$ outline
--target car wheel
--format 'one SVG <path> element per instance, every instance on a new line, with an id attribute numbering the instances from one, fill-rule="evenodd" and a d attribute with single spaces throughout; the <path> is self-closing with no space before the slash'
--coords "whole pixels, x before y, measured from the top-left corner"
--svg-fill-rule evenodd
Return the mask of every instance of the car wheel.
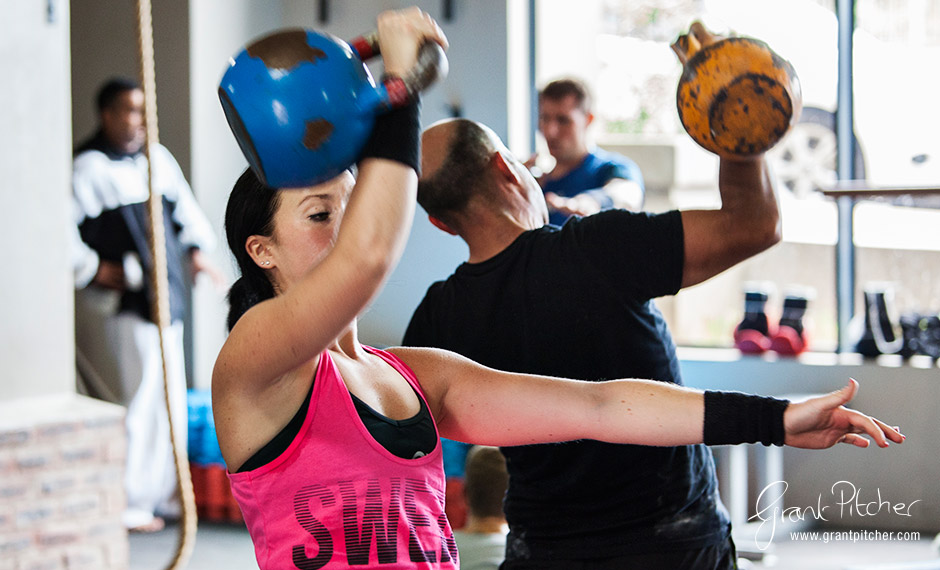
<path id="1" fill-rule="evenodd" d="M 802 110 L 799 121 L 782 141 L 768 153 L 768 157 L 781 184 L 800 199 L 818 195 L 822 188 L 831 188 L 837 182 L 837 150 L 834 114 L 819 108 L 807 107 Z M 865 164 L 861 149 L 856 138 L 855 143 L 855 178 L 862 180 L 865 176 Z"/>

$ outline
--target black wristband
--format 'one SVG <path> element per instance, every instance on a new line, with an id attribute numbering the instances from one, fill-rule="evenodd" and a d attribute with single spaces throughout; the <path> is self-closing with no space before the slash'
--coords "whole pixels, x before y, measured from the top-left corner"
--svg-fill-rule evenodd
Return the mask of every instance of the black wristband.
<path id="1" fill-rule="evenodd" d="M 747 443 L 760 443 L 767 445 L 784 446 L 785 432 L 783 417 L 789 401 L 768 397 L 750 395 L 738 392 L 706 391 L 704 395 L 704 414 L 703 440 L 706 445 L 717 445 Z"/>
<path id="2" fill-rule="evenodd" d="M 378 115 L 374 123 L 371 134 L 362 151 L 359 160 L 367 158 L 381 158 L 400 162 L 420 173 L 420 105 L 417 101 Z"/>

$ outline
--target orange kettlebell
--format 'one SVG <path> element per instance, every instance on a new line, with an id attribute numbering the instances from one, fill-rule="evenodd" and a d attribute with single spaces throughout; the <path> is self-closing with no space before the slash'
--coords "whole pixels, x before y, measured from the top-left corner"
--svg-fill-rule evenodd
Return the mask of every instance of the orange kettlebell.
<path id="1" fill-rule="evenodd" d="M 773 51 L 764 42 L 751 38 L 718 36 L 709 32 L 700 21 L 691 24 L 689 34 L 681 35 L 671 46 L 684 66 L 677 90 L 677 104 L 680 120 L 688 133 L 702 147 L 725 158 L 746 157 L 762 154 L 779 142 L 799 117 L 803 105 L 799 80 L 791 64 Z"/>

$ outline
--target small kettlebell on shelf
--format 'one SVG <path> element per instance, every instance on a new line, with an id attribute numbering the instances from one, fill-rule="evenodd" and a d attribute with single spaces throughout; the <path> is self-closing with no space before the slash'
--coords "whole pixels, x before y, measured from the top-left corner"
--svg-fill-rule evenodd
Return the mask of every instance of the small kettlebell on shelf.
<path id="1" fill-rule="evenodd" d="M 329 34 L 298 28 L 277 31 L 253 41 L 231 59 L 220 83 L 218 92 L 227 121 L 251 168 L 263 183 L 276 188 L 309 186 L 332 179 L 356 161 L 370 134 L 377 114 L 411 102 L 417 94 L 447 74 L 448 64 L 442 48 L 432 41 L 422 45 L 414 68 L 404 78 L 390 77 L 377 86 L 364 62 L 379 54 L 376 32 L 357 38 L 348 43 Z"/>
<path id="2" fill-rule="evenodd" d="M 711 33 L 697 20 L 690 27 L 689 33 L 678 37 L 671 47 L 685 67 L 678 83 L 677 103 L 680 120 L 688 133 L 699 145 L 723 158 L 748 157 L 764 153 L 780 141 L 798 120 L 802 107 L 802 98 L 799 80 L 792 65 L 759 40 L 745 37 L 722 37 Z"/>

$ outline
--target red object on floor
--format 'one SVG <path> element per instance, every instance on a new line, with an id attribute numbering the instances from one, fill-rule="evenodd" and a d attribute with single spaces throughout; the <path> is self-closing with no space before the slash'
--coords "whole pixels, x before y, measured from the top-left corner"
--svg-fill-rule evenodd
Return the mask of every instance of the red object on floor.
<path id="1" fill-rule="evenodd" d="M 791 327 L 787 326 L 780 326 L 771 340 L 771 344 L 770 348 L 781 355 L 790 356 L 796 356 L 803 352 L 806 348 L 808 344 L 805 337 L 805 333 L 801 334 Z"/>
<path id="2" fill-rule="evenodd" d="M 743 329 L 737 328 L 734 333 L 735 347 L 745 354 L 760 354 L 771 348 L 771 339 L 759 331 L 752 329 Z"/>
<path id="3" fill-rule="evenodd" d="M 446 479 L 445 502 L 445 513 L 453 530 L 463 528 L 466 524 L 467 512 L 467 508 L 463 492 L 464 486 L 464 482 L 462 478 L 456 477 L 449 477 Z"/>
<path id="4" fill-rule="evenodd" d="M 190 469 L 198 516 L 201 520 L 220 522 L 243 522 L 243 517 L 237 503 L 232 494 L 225 467 L 221 465 L 199 465 L 190 463 Z"/>
<path id="5" fill-rule="evenodd" d="M 207 478 L 207 473 L 205 467 L 196 464 L 190 463 L 190 472 L 197 511 L 197 515 L 199 519 L 206 519 L 205 503 L 206 489 L 208 485 Z"/>

